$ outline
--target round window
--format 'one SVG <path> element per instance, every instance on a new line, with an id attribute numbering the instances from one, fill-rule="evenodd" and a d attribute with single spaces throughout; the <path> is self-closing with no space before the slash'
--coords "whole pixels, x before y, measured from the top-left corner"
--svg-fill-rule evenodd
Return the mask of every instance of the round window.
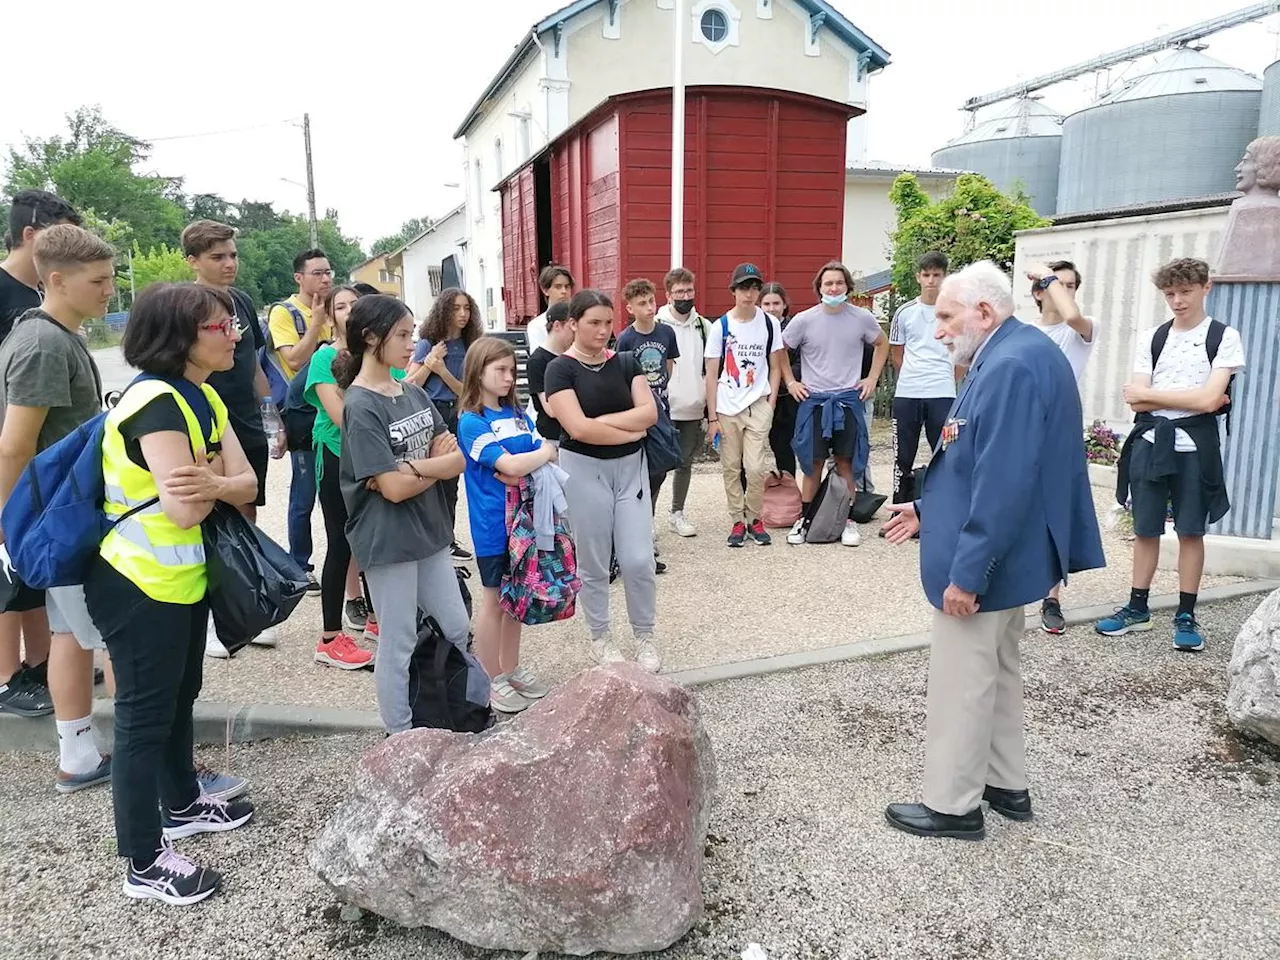
<path id="1" fill-rule="evenodd" d="M 724 41 L 728 35 L 729 27 L 727 16 L 722 10 L 712 8 L 703 13 L 700 22 L 700 29 L 705 39 L 711 43 L 719 43 Z"/>

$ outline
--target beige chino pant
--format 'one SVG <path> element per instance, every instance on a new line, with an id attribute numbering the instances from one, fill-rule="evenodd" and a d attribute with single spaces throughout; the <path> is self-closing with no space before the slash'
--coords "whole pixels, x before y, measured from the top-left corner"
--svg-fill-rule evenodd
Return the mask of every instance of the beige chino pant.
<path id="1" fill-rule="evenodd" d="M 1024 608 L 979 613 L 963 619 L 934 611 L 927 698 L 927 734 L 923 803 L 937 812 L 958 816 L 979 807 L 985 784 L 1009 790 L 1027 790 L 1023 725 L 1023 690 L 1019 646 L 1025 627 Z"/>
<path id="2" fill-rule="evenodd" d="M 761 516 L 765 476 L 768 471 L 769 437 L 774 412 L 766 395 L 737 415 L 718 414 L 721 430 L 720 457 L 729 514 L 731 522 L 749 522 Z M 744 492 L 740 475 L 745 469 L 747 484 Z"/>

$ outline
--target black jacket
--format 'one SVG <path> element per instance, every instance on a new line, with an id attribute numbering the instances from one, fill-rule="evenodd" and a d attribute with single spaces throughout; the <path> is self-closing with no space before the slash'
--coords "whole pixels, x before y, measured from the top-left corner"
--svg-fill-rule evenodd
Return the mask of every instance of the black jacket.
<path id="1" fill-rule="evenodd" d="M 1131 481 L 1159 481 L 1176 473 L 1175 429 L 1183 429 L 1195 444 L 1201 472 L 1201 481 L 1209 511 L 1208 520 L 1214 523 L 1227 513 L 1230 507 L 1225 485 L 1218 429 L 1218 416 L 1208 413 L 1173 420 L 1146 412 L 1136 415 L 1134 429 L 1130 431 L 1122 448 L 1117 475 L 1117 501 L 1122 505 L 1128 504 Z M 1155 431 L 1152 454 L 1142 476 L 1130 475 L 1132 444 L 1154 426 Z"/>

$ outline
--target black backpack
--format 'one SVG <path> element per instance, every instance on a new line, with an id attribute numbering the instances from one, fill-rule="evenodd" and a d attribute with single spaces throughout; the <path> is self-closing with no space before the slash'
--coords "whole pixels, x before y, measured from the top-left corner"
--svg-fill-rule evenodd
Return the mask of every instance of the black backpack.
<path id="1" fill-rule="evenodd" d="M 496 722 L 491 707 L 474 704 L 466 698 L 469 665 L 456 646 L 446 640 L 434 619 L 419 617 L 418 644 L 411 658 L 408 679 L 413 728 L 426 727 L 452 730 L 458 732 L 481 732 Z M 472 597 L 465 581 L 471 576 L 466 568 L 456 568 L 458 586 L 469 617 L 472 613 Z"/>
<path id="2" fill-rule="evenodd" d="M 1211 318 L 1205 344 L 1205 349 L 1211 367 L 1218 353 L 1227 325 Z M 1157 328 L 1152 338 L 1151 347 L 1152 373 L 1166 344 L 1173 322 L 1169 320 Z M 1235 375 L 1233 374 L 1230 378 L 1225 392 L 1229 402 L 1217 411 L 1215 415 L 1226 418 L 1226 431 L 1230 433 L 1231 396 Z"/>

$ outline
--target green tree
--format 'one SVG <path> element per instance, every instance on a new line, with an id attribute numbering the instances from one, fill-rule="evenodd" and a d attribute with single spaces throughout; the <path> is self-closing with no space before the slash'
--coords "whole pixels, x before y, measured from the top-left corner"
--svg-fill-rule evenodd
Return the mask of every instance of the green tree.
<path id="1" fill-rule="evenodd" d="M 428 216 L 405 221 L 397 233 L 377 240 L 371 248 L 371 255 L 376 256 L 390 252 L 411 241 L 431 227 L 433 221 Z"/>
<path id="2" fill-rule="evenodd" d="M 141 293 L 146 287 L 159 282 L 184 282 L 194 280 L 194 275 L 181 250 L 164 245 L 150 248 L 144 253 L 135 241 L 132 250 L 132 262 L 133 286 L 135 293 Z"/>
<path id="3" fill-rule="evenodd" d="M 951 195 L 936 201 L 929 200 L 913 174 L 902 174 L 895 181 L 889 196 L 897 209 L 897 227 L 891 236 L 893 282 L 900 295 L 907 298 L 916 296 L 919 292 L 915 277 L 915 263 L 923 253 L 933 250 L 944 252 L 955 269 L 983 259 L 990 259 L 1006 271 L 1012 269 L 1015 247 L 1015 232 L 1049 225 L 1050 221 L 1039 216 L 1030 206 L 1024 193 L 1018 190 L 1012 196 L 1001 193 L 988 179 L 975 174 L 960 175 Z"/>

